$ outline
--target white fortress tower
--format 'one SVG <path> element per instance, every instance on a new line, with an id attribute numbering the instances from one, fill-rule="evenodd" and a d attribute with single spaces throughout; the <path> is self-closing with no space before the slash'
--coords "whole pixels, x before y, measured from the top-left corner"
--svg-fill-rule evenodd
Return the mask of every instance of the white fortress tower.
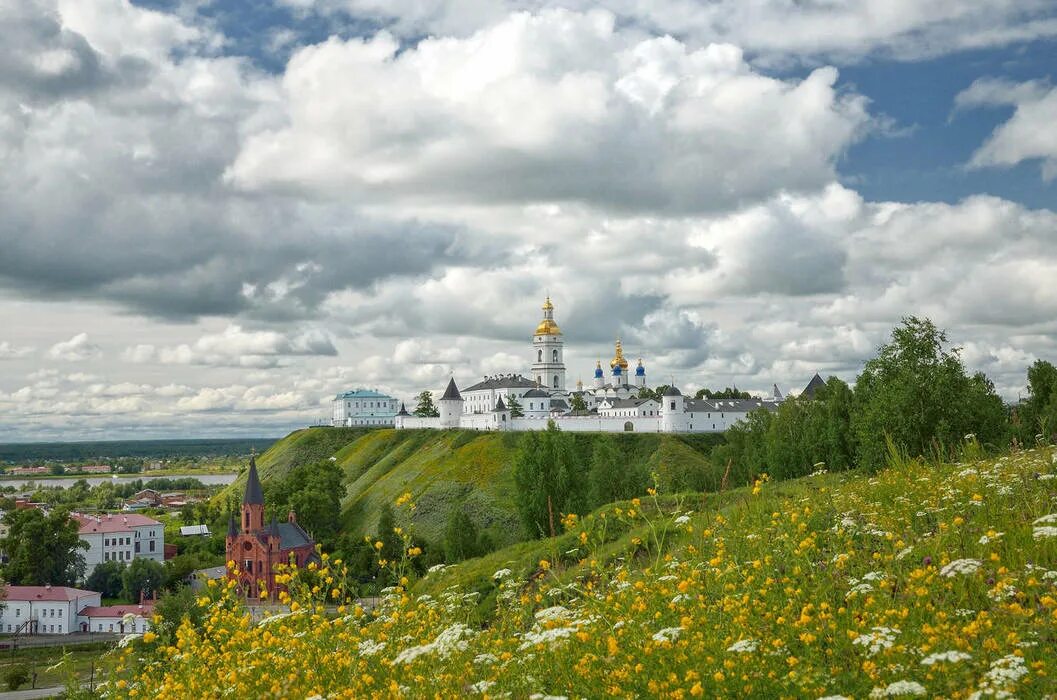
<path id="1" fill-rule="evenodd" d="M 532 377 L 540 387 L 564 392 L 566 388 L 566 369 L 564 364 L 562 332 L 554 320 L 553 305 L 548 295 L 542 308 L 544 315 L 533 336 L 533 352 Z"/>
<path id="2" fill-rule="evenodd" d="M 663 393 L 661 397 L 660 416 L 660 432 L 683 432 L 687 430 L 688 422 L 685 410 L 684 398 L 679 389 L 674 386 L 669 386 Z"/>
<path id="3" fill-rule="evenodd" d="M 442 427 L 459 427 L 460 422 L 460 418 L 463 412 L 464 401 L 454 381 L 454 378 L 451 378 L 444 393 L 438 403 L 439 420 Z"/>

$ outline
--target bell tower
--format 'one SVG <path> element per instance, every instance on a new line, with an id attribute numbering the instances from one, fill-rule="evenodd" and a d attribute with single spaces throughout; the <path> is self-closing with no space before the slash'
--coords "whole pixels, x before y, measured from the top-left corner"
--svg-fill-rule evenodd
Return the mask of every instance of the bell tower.
<path id="1" fill-rule="evenodd" d="M 256 467 L 255 454 L 251 454 L 247 482 L 241 507 L 242 523 L 242 533 L 250 533 L 259 531 L 264 528 L 264 502 L 263 491 Z"/>
<path id="2" fill-rule="evenodd" d="M 532 378 L 542 389 L 566 391 L 566 369 L 564 364 L 562 332 L 554 320 L 554 307 L 548 295 L 542 308 L 543 318 L 538 325 L 533 336 L 533 351 Z"/>

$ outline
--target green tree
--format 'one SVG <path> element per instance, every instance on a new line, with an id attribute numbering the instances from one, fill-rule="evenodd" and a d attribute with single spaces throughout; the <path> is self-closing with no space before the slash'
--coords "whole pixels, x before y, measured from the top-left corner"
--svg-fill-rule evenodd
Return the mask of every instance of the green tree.
<path id="1" fill-rule="evenodd" d="M 65 467 L 61 463 L 55 462 L 49 465 L 49 470 L 52 475 L 63 475 L 65 472 Z"/>
<path id="2" fill-rule="evenodd" d="M 198 605 L 193 590 L 188 586 L 182 586 L 172 591 L 166 592 L 160 596 L 153 609 L 154 614 L 160 617 L 160 621 L 151 628 L 159 636 L 161 644 L 174 644 L 176 640 L 176 631 L 186 619 L 196 629 L 201 627 L 204 620 L 205 609 Z"/>
<path id="3" fill-rule="evenodd" d="M 981 375 L 968 377 L 957 348 L 947 349 L 947 335 L 927 319 L 908 317 L 892 333 L 891 341 L 880 348 L 877 356 L 867 362 L 856 383 L 856 409 L 852 422 L 857 444 L 860 463 L 869 468 L 878 468 L 885 463 L 888 438 L 900 449 L 912 456 L 926 455 L 947 456 L 948 451 L 961 444 L 967 434 L 975 434 L 981 443 L 997 444 L 1003 441 L 1006 430 L 1003 407 L 989 382 Z"/>
<path id="4" fill-rule="evenodd" d="M 434 403 L 431 391 L 422 391 L 417 397 L 417 405 L 412 414 L 419 417 L 439 417 L 439 411 Z"/>
<path id="5" fill-rule="evenodd" d="M 571 436 L 559 430 L 553 420 L 548 422 L 547 429 L 539 434 L 529 431 L 523 435 L 515 460 L 514 476 L 518 495 L 518 510 L 525 529 L 530 536 L 549 536 L 558 532 L 560 519 L 563 513 L 582 513 L 586 509 L 587 495 L 585 487 L 585 476 L 578 467 L 573 440 Z"/>
<path id="6" fill-rule="evenodd" d="M 86 587 L 90 590 L 99 592 L 105 598 L 116 598 L 122 595 L 124 563 L 117 561 L 104 561 L 96 566 L 85 582 Z"/>
<path id="7" fill-rule="evenodd" d="M 451 510 L 445 530 L 443 546 L 446 563 L 454 563 L 477 556 L 481 553 L 479 549 L 479 537 L 477 529 L 473 522 L 461 507 L 456 507 Z"/>
<path id="8" fill-rule="evenodd" d="M 737 399 L 746 399 L 751 398 L 749 392 L 737 390 L 736 388 L 726 387 L 722 390 L 714 391 L 708 388 L 704 388 L 697 391 L 695 395 L 695 399 L 717 399 L 715 400 L 726 399 L 730 400 Z"/>
<path id="9" fill-rule="evenodd" d="M 328 460 L 300 465 L 291 470 L 284 480 L 270 482 L 266 487 L 266 502 L 270 503 L 270 514 L 284 522 L 292 509 L 297 515 L 298 523 L 326 548 L 333 548 L 341 523 L 341 497 L 345 492 L 343 471 L 337 462 Z"/>
<path id="10" fill-rule="evenodd" d="M 586 402 L 583 397 L 582 393 L 572 393 L 570 405 L 571 411 L 583 413 L 588 411 Z"/>
<path id="11" fill-rule="evenodd" d="M 131 602 L 138 602 L 141 597 L 150 598 L 161 592 L 165 583 L 165 568 L 162 563 L 144 558 L 134 558 L 122 574 L 122 597 Z"/>
<path id="12" fill-rule="evenodd" d="M 377 528 L 377 541 L 382 542 L 382 548 L 376 551 L 378 558 L 393 561 L 399 560 L 403 553 L 403 541 L 400 535 L 396 533 L 396 524 L 394 511 L 390 503 L 385 503 L 382 508 L 379 517 Z"/>
<path id="13" fill-rule="evenodd" d="M 1045 360 L 1036 360 L 1027 371 L 1028 398 L 1014 408 L 1015 418 L 1017 426 L 1017 436 L 1021 443 L 1029 445 L 1034 444 L 1038 435 L 1048 442 L 1053 442 L 1057 432 L 1057 367 Z"/>
<path id="14" fill-rule="evenodd" d="M 657 389 L 653 389 L 644 386 L 639 389 L 637 396 L 641 399 L 651 399 L 659 401 L 664 389 L 666 389 L 666 386 L 658 387 Z"/>
<path id="15" fill-rule="evenodd" d="M 522 405 L 515 395 L 512 394 L 507 397 L 506 406 L 510 410 L 511 418 L 516 418 L 523 417 L 524 413 Z"/>
<path id="16" fill-rule="evenodd" d="M 617 440 L 611 435 L 601 435 L 594 440 L 588 477 L 590 502 L 595 507 L 632 496 L 628 476 L 628 466 L 626 458 L 621 455 L 617 447 Z"/>
<path id="17" fill-rule="evenodd" d="M 8 527 L 8 535 L 0 541 L 0 546 L 8 554 L 8 562 L 4 570 L 4 577 L 9 583 L 17 585 L 43 585 L 70 586 L 75 585 L 82 579 L 85 569 L 84 555 L 80 552 L 89 546 L 79 538 L 77 522 L 70 518 L 68 509 L 56 508 L 47 515 L 36 509 L 9 511 L 4 520 Z"/>

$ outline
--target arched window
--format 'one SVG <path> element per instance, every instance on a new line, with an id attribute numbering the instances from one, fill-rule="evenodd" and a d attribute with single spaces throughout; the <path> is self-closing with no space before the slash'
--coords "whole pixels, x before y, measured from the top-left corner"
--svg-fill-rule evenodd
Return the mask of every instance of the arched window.
<path id="1" fill-rule="evenodd" d="M 553 362 L 556 363 L 558 362 L 558 351 L 559 350 L 555 349 L 552 352 Z"/>
<path id="2" fill-rule="evenodd" d="M 559 389 L 559 379 L 558 375 L 554 375 L 553 382 L 553 388 L 557 389 L 558 387 Z"/>
<path id="3" fill-rule="evenodd" d="M 538 352 L 538 362 L 542 362 L 542 349 L 539 349 Z"/>
<path id="4" fill-rule="evenodd" d="M 632 422 L 630 421 L 629 421 L 624 423 L 624 431 L 628 432 L 632 432 L 634 430 L 634 426 Z"/>

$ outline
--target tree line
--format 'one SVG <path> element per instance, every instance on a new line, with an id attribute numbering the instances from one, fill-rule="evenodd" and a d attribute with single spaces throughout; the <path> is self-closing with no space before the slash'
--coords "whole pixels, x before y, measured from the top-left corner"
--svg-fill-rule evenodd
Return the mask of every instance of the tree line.
<path id="1" fill-rule="evenodd" d="M 772 478 L 794 478 L 820 470 L 879 469 L 892 459 L 922 457 L 938 461 L 956 459 L 968 452 L 995 451 L 1057 440 L 1057 367 L 1040 359 L 1027 370 L 1028 397 L 1014 405 L 1005 405 L 984 373 L 968 373 L 958 347 L 952 347 L 945 332 L 928 319 L 908 317 L 892 331 L 891 337 L 864 366 L 853 387 L 833 376 L 813 396 L 789 397 L 774 410 L 759 409 L 726 432 L 724 442 L 711 451 L 712 475 L 697 469 L 667 475 L 669 490 L 707 490 L 714 487 L 716 469 L 723 472 L 723 482 L 735 487 L 767 472 Z M 651 475 L 633 470 L 611 436 L 600 436 L 590 455 L 576 454 L 573 436 L 562 432 L 552 423 L 545 432 L 523 434 L 515 466 L 520 512 L 527 533 L 544 537 L 561 529 L 555 525 L 564 513 L 583 513 L 602 504 L 642 494 L 650 484 Z M 733 387 L 720 391 L 700 390 L 696 398 L 745 398 L 749 395 Z M 668 387 L 642 390 L 642 397 L 656 398 Z"/>

